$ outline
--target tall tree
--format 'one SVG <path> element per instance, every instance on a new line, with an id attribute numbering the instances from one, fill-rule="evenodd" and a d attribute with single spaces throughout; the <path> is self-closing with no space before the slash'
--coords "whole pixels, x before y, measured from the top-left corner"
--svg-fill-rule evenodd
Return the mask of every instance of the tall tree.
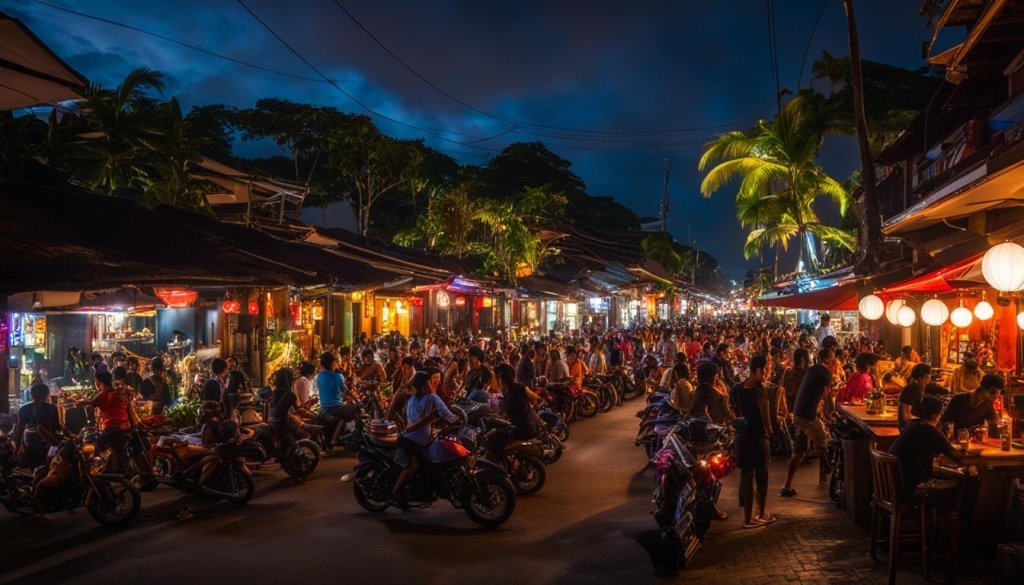
<path id="1" fill-rule="evenodd" d="M 864 199 L 864 221 L 867 241 L 864 268 L 868 270 L 874 269 L 878 262 L 879 247 L 881 243 L 881 217 L 876 188 L 876 177 L 871 152 L 870 140 L 865 109 L 864 83 L 858 35 L 853 0 L 843 0 L 843 5 L 846 13 L 849 39 L 851 70 L 851 81 L 859 150 L 861 161 L 862 191 Z"/>
<path id="2" fill-rule="evenodd" d="M 802 257 L 810 270 L 815 270 L 817 256 L 806 235 L 812 234 L 830 243 L 852 249 L 853 237 L 845 231 L 822 224 L 813 208 L 815 201 L 822 196 L 832 199 L 844 215 L 849 205 L 848 192 L 818 165 L 816 160 L 822 144 L 823 128 L 817 124 L 818 118 L 805 110 L 803 98 L 797 97 L 790 101 L 772 122 L 760 121 L 751 132 L 730 131 L 707 143 L 698 164 L 699 170 L 707 173 L 701 184 L 701 192 L 707 198 L 736 178 L 742 178 L 736 196 L 738 218 L 743 226 L 751 230 L 744 250 L 747 257 L 756 256 L 763 248 L 773 246 L 786 248 L 793 237 L 799 238 Z"/>

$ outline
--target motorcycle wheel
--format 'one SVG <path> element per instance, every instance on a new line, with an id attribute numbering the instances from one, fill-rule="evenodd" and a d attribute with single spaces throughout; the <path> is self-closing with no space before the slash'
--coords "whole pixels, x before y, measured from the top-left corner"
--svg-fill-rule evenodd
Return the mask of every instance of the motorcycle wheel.
<path id="1" fill-rule="evenodd" d="M 558 461 L 564 453 L 564 445 L 555 437 L 551 434 L 545 442 L 544 446 L 546 454 L 543 460 L 544 464 L 552 464 Z"/>
<path id="2" fill-rule="evenodd" d="M 383 513 L 388 507 L 387 502 L 383 499 L 376 499 L 382 491 L 374 488 L 381 487 L 382 481 L 378 474 L 380 470 L 375 468 L 354 480 L 353 487 L 354 495 L 358 504 L 367 511 L 373 513 Z"/>
<path id="3" fill-rule="evenodd" d="M 461 503 L 463 508 L 472 521 L 481 526 L 490 528 L 500 526 L 512 515 L 515 507 L 515 489 L 512 484 L 507 478 L 502 480 L 481 478 L 477 480 L 477 490 L 471 487 L 463 497 Z"/>
<path id="4" fill-rule="evenodd" d="M 228 495 L 222 496 L 226 501 L 238 505 L 243 505 L 251 500 L 255 492 L 255 483 L 252 476 L 237 469 L 231 465 L 226 472 L 222 470 L 217 475 L 222 483 L 217 490 Z"/>
<path id="5" fill-rule="evenodd" d="M 282 466 L 288 475 L 299 479 L 304 479 L 315 471 L 319 464 L 321 457 L 320 450 L 316 443 L 308 439 L 302 439 L 297 442 L 295 447 L 288 457 L 284 465 Z"/>
<path id="6" fill-rule="evenodd" d="M 578 412 L 581 417 L 588 418 L 594 417 L 598 411 L 598 404 L 596 396 L 590 392 L 586 392 L 581 394 L 578 408 Z"/>
<path id="7" fill-rule="evenodd" d="M 133 519 L 137 514 L 141 506 L 141 495 L 136 487 L 127 479 L 120 477 L 109 479 L 102 479 L 98 478 L 94 480 L 96 489 L 87 495 L 86 499 L 88 512 L 99 523 L 110 526 L 122 525 Z"/>
<path id="8" fill-rule="evenodd" d="M 510 470 L 509 476 L 518 494 L 524 496 L 533 495 L 541 490 L 546 480 L 546 470 L 542 461 L 534 457 L 517 456 L 508 458 Z"/>
<path id="9" fill-rule="evenodd" d="M 611 390 L 606 386 L 602 386 L 598 392 L 599 401 L 598 408 L 599 412 L 605 413 L 611 411 L 614 406 L 614 399 Z"/>
<path id="10" fill-rule="evenodd" d="M 843 485 L 842 479 L 840 477 L 840 471 L 839 466 L 834 466 L 830 474 L 829 487 L 829 496 L 831 501 L 835 503 L 838 507 L 842 507 Z"/>
<path id="11" fill-rule="evenodd" d="M 554 435 L 557 439 L 563 443 L 567 442 L 569 438 L 569 428 L 567 424 L 562 423 L 552 431 Z"/>

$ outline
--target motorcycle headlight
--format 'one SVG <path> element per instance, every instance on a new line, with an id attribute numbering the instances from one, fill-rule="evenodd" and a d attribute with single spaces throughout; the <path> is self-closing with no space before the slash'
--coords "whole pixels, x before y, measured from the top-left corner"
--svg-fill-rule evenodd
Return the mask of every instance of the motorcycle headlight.
<path id="1" fill-rule="evenodd" d="M 91 444 L 86 444 L 82 446 L 82 450 L 83 456 L 87 457 L 92 457 L 95 453 L 95 446 Z"/>

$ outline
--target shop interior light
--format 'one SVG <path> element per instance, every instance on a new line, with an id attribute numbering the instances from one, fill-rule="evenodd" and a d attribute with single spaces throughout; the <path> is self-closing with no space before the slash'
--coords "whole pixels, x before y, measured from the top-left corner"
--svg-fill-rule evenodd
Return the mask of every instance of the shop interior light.
<path id="1" fill-rule="evenodd" d="M 916 314 L 912 308 L 904 304 L 904 305 L 900 307 L 897 313 L 897 320 L 899 325 L 903 327 L 911 327 L 916 321 Z"/>
<path id="2" fill-rule="evenodd" d="M 982 268 L 983 276 L 990 286 L 1001 292 L 1012 292 L 1024 290 L 1024 247 L 1012 242 L 1004 242 L 993 247 L 986 252 L 982 260 Z"/>
<path id="3" fill-rule="evenodd" d="M 322 304 L 318 303 L 314 303 L 310 308 L 310 316 L 313 321 L 319 321 L 323 320 L 324 312 L 324 308 Z"/>
<path id="4" fill-rule="evenodd" d="M 880 319 L 885 312 L 885 305 L 881 298 L 873 294 L 866 296 L 859 301 L 859 311 L 862 317 L 868 320 L 874 321 Z"/>
<path id="5" fill-rule="evenodd" d="M 886 307 L 885 314 L 888 321 L 894 325 L 899 325 L 898 314 L 899 310 L 907 304 L 903 299 L 896 299 L 889 302 Z"/>
<path id="6" fill-rule="evenodd" d="M 940 326 L 945 323 L 949 316 L 949 310 L 945 303 L 937 298 L 933 298 L 925 302 L 921 308 L 921 318 L 927 325 L 934 326 Z"/>

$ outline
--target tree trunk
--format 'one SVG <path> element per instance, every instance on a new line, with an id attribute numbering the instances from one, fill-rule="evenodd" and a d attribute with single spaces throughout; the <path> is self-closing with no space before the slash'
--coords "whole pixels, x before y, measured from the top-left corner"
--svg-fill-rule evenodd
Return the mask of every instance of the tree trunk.
<path id="1" fill-rule="evenodd" d="M 850 52 L 851 78 L 855 118 L 862 169 L 862 185 L 864 200 L 864 216 L 862 220 L 867 234 L 866 251 L 864 267 L 870 270 L 877 266 L 879 249 L 881 242 L 881 219 L 876 187 L 876 180 L 870 147 L 868 129 L 865 111 L 862 65 L 860 55 L 859 42 L 853 0 L 842 0 L 847 18 Z"/>
<path id="2" fill-rule="evenodd" d="M 777 282 L 779 278 L 780 261 L 781 251 L 781 243 L 777 243 L 776 246 L 775 260 L 774 269 L 774 277 Z"/>

